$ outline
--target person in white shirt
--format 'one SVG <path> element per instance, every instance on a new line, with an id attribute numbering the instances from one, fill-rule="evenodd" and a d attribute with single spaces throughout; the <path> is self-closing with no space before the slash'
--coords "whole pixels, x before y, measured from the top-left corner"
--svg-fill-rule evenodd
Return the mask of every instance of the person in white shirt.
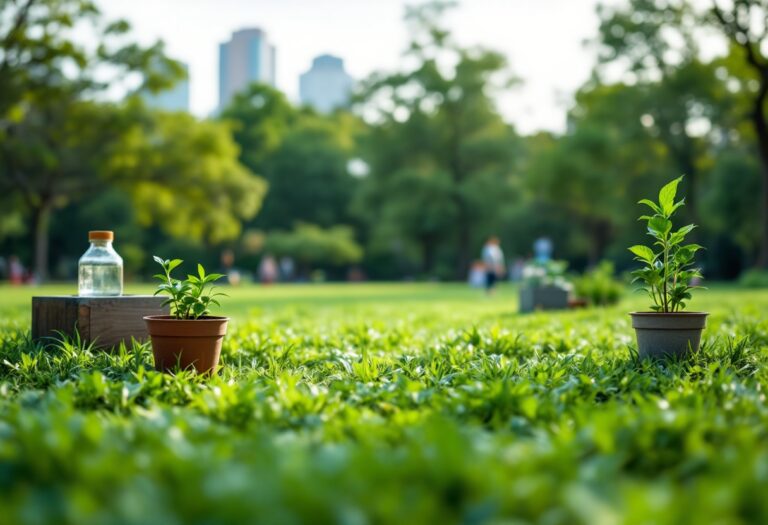
<path id="1" fill-rule="evenodd" d="M 504 275 L 505 271 L 505 262 L 503 253 L 500 247 L 500 243 L 498 237 L 492 236 L 486 242 L 482 250 L 482 259 L 485 266 L 485 286 L 487 294 L 492 294 L 494 290 L 497 281 L 499 277 Z"/>

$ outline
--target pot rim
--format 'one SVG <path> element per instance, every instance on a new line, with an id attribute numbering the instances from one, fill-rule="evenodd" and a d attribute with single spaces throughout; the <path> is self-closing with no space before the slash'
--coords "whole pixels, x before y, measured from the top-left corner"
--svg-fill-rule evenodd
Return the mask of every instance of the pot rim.
<path id="1" fill-rule="evenodd" d="M 627 315 L 633 316 L 648 317 L 695 317 L 706 316 L 711 315 L 707 312 L 657 312 L 638 311 L 634 312 L 631 312 Z"/>
<path id="2" fill-rule="evenodd" d="M 227 321 L 232 320 L 228 317 L 222 316 L 206 316 L 195 319 L 178 319 L 170 315 L 152 315 L 150 316 L 143 316 L 143 320 L 148 321 L 155 321 L 178 322 L 182 323 L 195 322 L 216 322 Z"/>

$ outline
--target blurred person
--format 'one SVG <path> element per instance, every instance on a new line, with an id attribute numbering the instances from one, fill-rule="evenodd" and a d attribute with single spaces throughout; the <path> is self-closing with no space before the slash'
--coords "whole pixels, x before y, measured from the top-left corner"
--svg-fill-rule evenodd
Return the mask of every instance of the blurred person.
<path id="1" fill-rule="evenodd" d="M 524 269 L 526 265 L 526 260 L 521 257 L 517 257 L 514 261 L 510 268 L 509 275 L 510 280 L 516 282 L 522 281 Z"/>
<path id="2" fill-rule="evenodd" d="M 292 258 L 287 256 L 285 256 L 280 259 L 279 263 L 280 271 L 280 276 L 281 280 L 285 282 L 289 282 L 293 280 L 295 268 L 294 262 Z"/>
<path id="3" fill-rule="evenodd" d="M 468 279 L 468 284 L 473 288 L 484 288 L 486 285 L 486 269 L 485 265 L 482 260 L 474 260 L 470 268 Z"/>
<path id="4" fill-rule="evenodd" d="M 553 250 L 553 244 L 551 240 L 547 237 L 540 237 L 535 240 L 533 247 L 534 251 L 534 258 L 537 263 L 546 263 L 550 261 L 552 256 Z"/>
<path id="5" fill-rule="evenodd" d="M 486 293 L 490 295 L 494 292 L 495 286 L 498 278 L 504 275 L 505 271 L 505 265 L 503 252 L 500 247 L 500 242 L 497 237 L 491 236 L 486 242 L 482 250 L 482 261 L 485 267 L 485 283 Z"/>
<path id="6" fill-rule="evenodd" d="M 225 272 L 231 269 L 234 265 L 235 258 L 234 253 L 231 249 L 225 249 L 221 254 L 220 260 L 223 268 Z"/>
<path id="7" fill-rule="evenodd" d="M 26 272 L 24 267 L 17 256 L 11 255 L 8 260 L 8 277 L 11 284 L 16 285 L 22 285 L 25 281 L 25 276 Z"/>
<path id="8" fill-rule="evenodd" d="M 264 284 L 270 284 L 275 282 L 278 277 L 278 266 L 274 257 L 270 254 L 266 254 L 261 260 L 258 271 L 260 281 Z"/>
<path id="9" fill-rule="evenodd" d="M 234 253 L 231 249 L 227 249 L 222 252 L 220 259 L 224 275 L 226 276 L 228 284 L 235 286 L 239 285 L 241 281 L 241 274 L 239 270 L 234 267 L 235 258 Z"/>
<path id="10" fill-rule="evenodd" d="M 239 270 L 233 268 L 228 271 L 226 275 L 227 280 L 229 285 L 234 286 L 238 286 L 242 280 L 242 276 Z"/>
<path id="11" fill-rule="evenodd" d="M 365 275 L 361 268 L 357 266 L 352 266 L 349 270 L 347 274 L 347 280 L 350 282 L 363 282 L 365 279 Z"/>

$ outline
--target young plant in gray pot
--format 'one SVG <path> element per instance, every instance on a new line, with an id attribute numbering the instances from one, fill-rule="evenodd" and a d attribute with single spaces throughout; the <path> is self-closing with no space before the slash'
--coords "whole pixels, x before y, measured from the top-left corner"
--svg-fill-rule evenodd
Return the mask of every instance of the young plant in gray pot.
<path id="1" fill-rule="evenodd" d="M 651 312 L 631 312 L 632 325 L 636 332 L 639 356 L 644 357 L 679 357 L 691 352 L 698 351 L 702 332 L 705 327 L 707 312 L 683 312 L 691 296 L 691 290 L 698 287 L 691 282 L 702 277 L 700 271 L 693 267 L 695 253 L 703 247 L 693 243 L 685 244 L 685 238 L 696 226 L 691 224 L 673 230 L 672 216 L 684 203 L 684 198 L 676 202 L 677 187 L 683 177 L 679 177 L 663 187 L 660 191 L 657 203 L 647 199 L 638 202 L 651 208 L 652 214 L 641 216 L 640 220 L 647 221 L 647 232 L 654 240 L 652 246 L 636 245 L 628 248 L 645 267 L 632 272 L 635 282 L 641 282 L 652 301 Z"/>

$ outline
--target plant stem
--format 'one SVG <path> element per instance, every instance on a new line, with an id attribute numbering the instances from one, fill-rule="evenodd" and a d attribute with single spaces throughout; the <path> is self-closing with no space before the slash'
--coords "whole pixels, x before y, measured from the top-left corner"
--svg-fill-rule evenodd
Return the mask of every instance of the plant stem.
<path id="1" fill-rule="evenodd" d="M 668 296 L 668 291 L 667 287 L 668 281 L 668 270 L 669 248 L 667 237 L 668 234 L 665 234 L 663 241 L 664 247 L 664 262 L 663 285 L 663 299 L 662 304 L 664 313 L 669 313 Z"/>

